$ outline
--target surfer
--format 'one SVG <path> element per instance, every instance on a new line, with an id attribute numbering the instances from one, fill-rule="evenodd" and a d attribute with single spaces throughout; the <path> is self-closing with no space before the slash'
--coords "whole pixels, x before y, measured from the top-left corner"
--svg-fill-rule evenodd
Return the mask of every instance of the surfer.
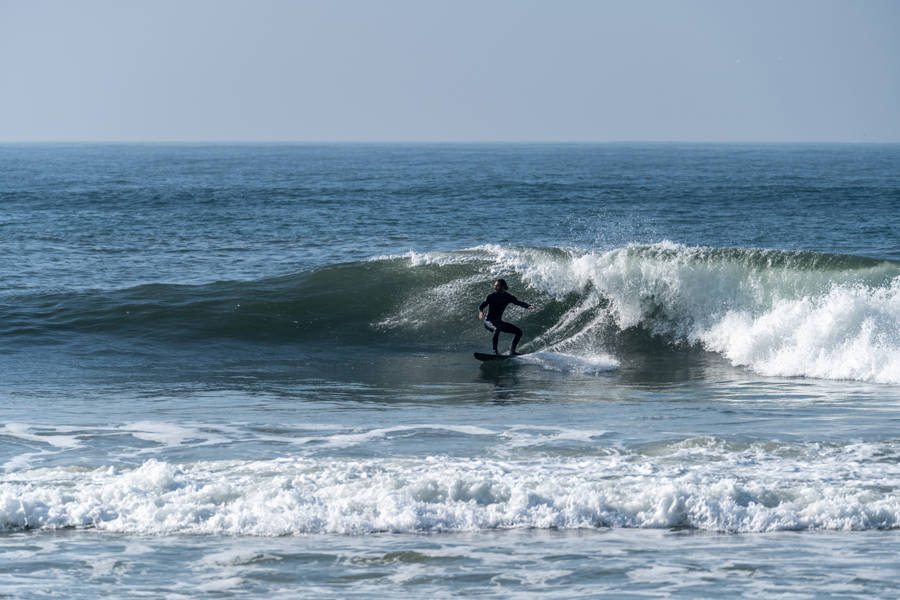
<path id="1" fill-rule="evenodd" d="M 508 304 L 512 303 L 527 309 L 532 310 L 535 306 L 519 300 L 508 292 L 508 286 L 504 279 L 497 279 L 494 284 L 494 292 L 488 295 L 479 307 L 479 320 L 483 320 L 485 328 L 493 333 L 493 352 L 499 355 L 498 348 L 499 337 L 501 332 L 512 333 L 514 337 L 510 351 L 510 356 L 519 354 L 516 349 L 523 333 L 521 329 L 510 323 L 502 321 L 502 315 Z M 485 307 L 489 307 L 487 317 L 483 314 Z"/>

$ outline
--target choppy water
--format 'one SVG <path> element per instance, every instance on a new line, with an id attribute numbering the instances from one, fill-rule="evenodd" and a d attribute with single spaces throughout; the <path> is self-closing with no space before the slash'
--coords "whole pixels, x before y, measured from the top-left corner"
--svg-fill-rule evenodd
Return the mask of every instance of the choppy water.
<path id="1" fill-rule="evenodd" d="M 895 558 L 900 545 L 900 244 L 900 146 L 600 145 L 0 145 L 0 593 L 22 598 L 122 596 L 386 597 L 411 596 L 892 597 L 900 579 Z M 470 353 L 489 349 L 490 339 L 475 316 L 495 277 L 506 277 L 516 295 L 538 306 L 534 312 L 511 307 L 506 317 L 524 328 L 526 357 L 500 364 L 477 364 Z"/>

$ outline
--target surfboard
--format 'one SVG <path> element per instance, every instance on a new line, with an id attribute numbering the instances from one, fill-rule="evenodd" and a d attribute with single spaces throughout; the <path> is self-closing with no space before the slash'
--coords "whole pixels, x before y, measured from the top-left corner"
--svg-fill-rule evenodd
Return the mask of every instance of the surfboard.
<path id="1" fill-rule="evenodd" d="M 486 353 L 475 352 L 474 355 L 475 358 L 480 361 L 491 361 L 504 360 L 517 357 L 523 354 L 513 355 Z"/>

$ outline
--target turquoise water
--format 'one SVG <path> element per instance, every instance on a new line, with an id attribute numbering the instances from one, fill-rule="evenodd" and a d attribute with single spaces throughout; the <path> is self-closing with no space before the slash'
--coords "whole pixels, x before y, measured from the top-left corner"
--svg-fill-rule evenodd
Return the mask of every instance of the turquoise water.
<path id="1" fill-rule="evenodd" d="M 890 597 L 898 584 L 900 369 L 900 147 L 889 145 L 10 145 L 0 146 L 0 540 L 0 593 L 22 598 L 124 596 L 299 597 L 491 596 L 496 597 Z M 521 359 L 482 366 L 470 354 L 491 347 L 476 310 L 498 276 L 537 310 L 508 309 L 507 318 L 525 329 Z"/>

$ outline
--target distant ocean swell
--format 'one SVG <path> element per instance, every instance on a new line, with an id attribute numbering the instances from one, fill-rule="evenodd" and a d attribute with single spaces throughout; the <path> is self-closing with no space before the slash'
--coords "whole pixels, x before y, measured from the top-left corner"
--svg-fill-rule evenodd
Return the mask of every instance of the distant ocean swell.
<path id="1" fill-rule="evenodd" d="M 634 245 L 604 252 L 575 249 L 484 246 L 466 250 L 374 258 L 368 261 L 333 265 L 288 276 L 245 282 L 222 282 L 196 286 L 157 284 L 126 289 L 32 294 L 7 299 L 0 306 L 2 334 L 22 345 L 66 343 L 100 333 L 148 343 L 183 344 L 211 339 L 227 339 L 238 343 L 301 344 L 324 341 L 355 346 L 414 345 L 462 351 L 484 343 L 484 335 L 475 321 L 475 308 L 490 289 L 490 280 L 502 276 L 509 280 L 514 294 L 539 306 L 532 314 L 511 307 L 509 318 L 526 326 L 528 348 L 579 354 L 631 351 L 640 339 L 641 351 L 684 346 L 697 346 L 765 375 L 841 379 L 900 384 L 900 263 L 851 256 L 767 250 L 690 247 L 666 242 L 647 246 Z"/>
<path id="2" fill-rule="evenodd" d="M 440 457 L 348 459 L 322 458 L 290 458 L 266 461 L 223 461 L 176 464 L 151 459 L 135 467 L 70 467 L 29 469 L 8 473 L 0 485 L 0 530 L 91 528 L 142 535 L 203 534 L 271 536 L 329 533 L 360 535 L 375 532 L 423 532 L 510 529 L 655 528 L 687 527 L 705 531 L 760 532 L 787 530 L 867 530 L 900 528 L 898 446 L 892 442 L 838 445 L 757 443 L 736 448 L 716 439 L 697 439 L 671 443 L 652 454 L 612 449 L 591 456 L 518 459 Z"/>

